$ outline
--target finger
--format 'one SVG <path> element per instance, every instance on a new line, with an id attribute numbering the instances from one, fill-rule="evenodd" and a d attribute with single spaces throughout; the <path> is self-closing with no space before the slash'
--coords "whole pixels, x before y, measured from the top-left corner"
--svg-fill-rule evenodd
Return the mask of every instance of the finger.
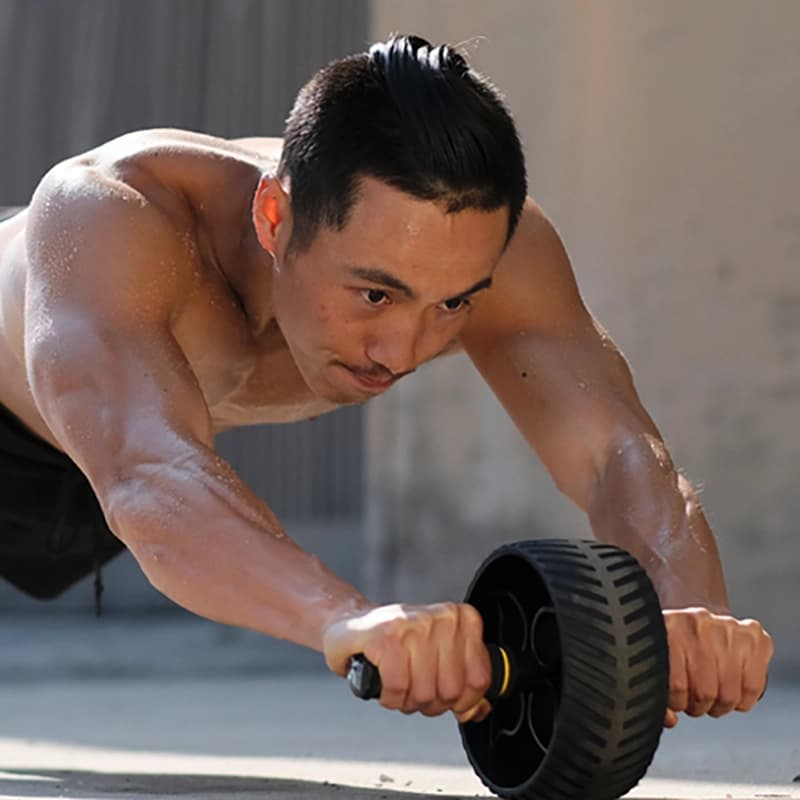
<path id="1" fill-rule="evenodd" d="M 484 720 L 491 712 L 491 706 L 487 700 L 483 699 L 477 704 L 471 708 L 463 712 L 454 712 L 454 715 L 460 724 L 465 724 L 469 722 L 479 722 Z"/>
<path id="2" fill-rule="evenodd" d="M 470 605 L 461 605 L 461 613 L 460 630 L 462 637 L 462 650 L 465 666 L 465 677 L 462 695 L 455 707 L 456 711 L 464 711 L 480 703 L 489 687 L 491 680 L 491 666 L 488 652 L 483 642 L 483 622 L 478 611 Z"/>
<path id="3" fill-rule="evenodd" d="M 466 668 L 459 628 L 460 613 L 458 607 L 454 604 L 447 609 L 447 614 L 439 624 L 437 632 L 439 639 L 439 655 L 436 678 L 437 684 L 437 696 L 442 703 L 446 704 L 447 708 L 453 708 L 461 696 L 465 682 Z"/>
<path id="4" fill-rule="evenodd" d="M 719 691 L 719 682 L 716 659 L 702 652 L 694 654 L 694 659 L 689 665 L 689 699 L 685 711 L 689 716 L 698 717 L 707 714 L 718 697 Z"/>
<path id="5" fill-rule="evenodd" d="M 707 713 L 714 718 L 718 718 L 734 710 L 740 702 L 741 698 L 744 668 L 744 655 L 740 653 L 737 657 L 731 657 L 729 651 L 718 651 L 717 660 L 718 687 L 717 696 Z"/>
<path id="6" fill-rule="evenodd" d="M 430 684 L 434 689 L 421 692 L 420 699 L 410 711 L 420 711 L 424 716 L 433 717 L 438 716 L 450 709 L 450 704 L 445 702 L 437 695 L 438 675 L 443 660 L 442 655 L 435 646 L 428 645 L 423 647 L 433 655 L 431 660 L 426 661 L 425 665 L 420 667 L 426 669 L 425 685 Z M 432 692 L 434 698 L 430 700 L 424 699 Z M 414 684 L 414 678 L 412 673 L 412 692 Z M 407 698 L 407 707 L 411 701 Z"/>
<path id="7" fill-rule="evenodd" d="M 689 681 L 685 650 L 678 644 L 671 644 L 669 651 L 670 666 L 669 671 L 669 687 L 668 708 L 676 712 L 680 712 L 685 710 L 688 704 L 689 696 Z"/>
<path id="8" fill-rule="evenodd" d="M 678 725 L 678 716 L 676 712 L 668 708 L 665 714 L 664 727 L 671 729 Z"/>
<path id="9" fill-rule="evenodd" d="M 379 701 L 382 706 L 388 709 L 401 710 L 405 705 L 410 683 L 410 671 L 407 651 L 400 641 L 389 639 L 385 639 L 379 654 L 370 654 L 369 650 L 365 650 L 365 655 L 378 669 L 381 677 L 382 689 Z"/>
<path id="10" fill-rule="evenodd" d="M 436 682 L 438 651 L 435 640 L 431 641 L 432 637 L 422 637 L 415 635 L 407 640 L 406 645 L 408 653 L 409 667 L 409 689 L 403 707 L 404 713 L 412 713 L 416 711 L 430 711 L 430 715 L 436 715 L 437 695 Z"/>
<path id="11" fill-rule="evenodd" d="M 774 651 L 774 644 L 772 638 L 763 628 L 760 624 L 753 620 L 747 620 L 745 624 L 748 630 L 754 633 L 758 643 L 753 652 L 746 658 L 743 671 L 742 684 L 742 693 L 740 702 L 735 709 L 739 711 L 749 711 L 760 701 L 766 691 L 768 680 L 768 667 Z"/>
<path id="12" fill-rule="evenodd" d="M 760 658 L 751 658 L 746 661 L 743 668 L 741 696 L 734 710 L 745 712 L 751 710 L 761 698 L 766 690 L 767 678 L 767 664 Z"/>
<path id="13" fill-rule="evenodd" d="M 480 722 L 486 719 L 490 715 L 492 711 L 492 707 L 491 703 L 487 699 L 483 699 L 479 705 L 479 712 L 475 716 L 472 721 L 476 722 Z"/>

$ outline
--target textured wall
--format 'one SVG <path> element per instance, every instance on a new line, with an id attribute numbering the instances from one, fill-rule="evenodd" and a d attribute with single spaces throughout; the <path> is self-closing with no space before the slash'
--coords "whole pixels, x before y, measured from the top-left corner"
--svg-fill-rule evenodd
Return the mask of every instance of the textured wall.
<path id="1" fill-rule="evenodd" d="M 336 57 L 365 47 L 368 23 L 368 0 L 291 0 L 35 0 L 0 0 L 0 49 L 7 74 L 0 86 L 0 205 L 26 204 L 37 179 L 56 161 L 130 130 L 146 127 L 184 127 L 221 136 L 279 135 L 297 90 L 319 66 Z"/>
<path id="2" fill-rule="evenodd" d="M 686 474 L 703 488 L 703 499 L 719 540 L 735 611 L 760 617 L 776 636 L 778 666 L 800 665 L 800 628 L 796 617 L 800 503 L 798 411 L 800 407 L 800 157 L 800 3 L 778 0 L 765 4 L 735 0 L 667 0 L 559 3 L 505 0 L 501 7 L 472 0 L 408 0 L 403 4 L 373 0 L 373 35 L 380 39 L 392 30 L 417 32 L 435 40 L 459 42 L 482 34 L 485 38 L 469 46 L 475 64 L 506 92 L 526 143 L 531 192 L 551 214 L 569 249 L 585 299 L 631 360 L 639 390 Z M 587 534 L 586 520 L 561 497 L 466 360 L 458 358 L 424 371 L 371 408 L 369 422 L 371 577 L 386 596 L 427 598 L 459 595 L 478 560 L 499 541 L 522 536 Z"/>

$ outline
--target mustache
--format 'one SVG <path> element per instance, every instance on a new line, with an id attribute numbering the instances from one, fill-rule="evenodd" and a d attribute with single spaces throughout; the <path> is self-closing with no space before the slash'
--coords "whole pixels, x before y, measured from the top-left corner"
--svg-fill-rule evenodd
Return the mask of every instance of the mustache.
<path id="1" fill-rule="evenodd" d="M 350 365 L 340 362 L 344 366 L 351 371 L 368 379 L 382 382 L 391 380 L 396 381 L 414 372 L 414 369 L 396 373 L 380 365 L 375 365 L 371 367 L 367 368 Z"/>

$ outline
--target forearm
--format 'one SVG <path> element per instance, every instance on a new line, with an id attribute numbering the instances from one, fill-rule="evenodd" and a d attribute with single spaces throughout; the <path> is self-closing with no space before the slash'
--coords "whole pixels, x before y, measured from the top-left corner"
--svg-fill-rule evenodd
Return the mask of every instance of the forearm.
<path id="1" fill-rule="evenodd" d="M 628 550 L 641 562 L 653 581 L 664 608 L 702 606 L 719 613 L 728 612 L 728 600 L 720 558 L 714 538 L 694 491 L 688 481 L 676 472 L 662 442 L 653 436 L 643 435 L 615 450 L 599 480 L 587 510 L 594 533 L 599 540 L 616 544 Z"/>
<path id="2" fill-rule="evenodd" d="M 291 540 L 267 505 L 250 491 L 227 463 L 203 447 L 192 447 L 183 459 L 132 469 L 127 479 L 110 492 L 107 513 L 115 532 L 124 540 L 153 585 L 172 600 L 195 613 L 223 623 L 251 629 L 321 651 L 323 631 L 330 621 L 371 606 L 360 592 L 333 574 L 316 558 Z"/>

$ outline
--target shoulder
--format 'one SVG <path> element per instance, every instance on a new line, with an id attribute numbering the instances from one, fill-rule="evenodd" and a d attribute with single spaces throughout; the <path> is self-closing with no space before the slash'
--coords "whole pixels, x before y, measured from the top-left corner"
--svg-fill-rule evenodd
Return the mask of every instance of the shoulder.
<path id="1" fill-rule="evenodd" d="M 54 296 L 91 303 L 101 298 L 105 304 L 118 311 L 136 306 L 142 307 L 141 296 L 148 291 L 155 305 L 165 308 L 179 299 L 192 272 L 188 267 L 196 256 L 188 231 L 189 212 L 179 201 L 172 201 L 123 179 L 111 170 L 75 159 L 56 166 L 42 180 L 34 193 L 27 217 L 26 232 L 29 278 L 35 285 L 52 287 Z"/>
<path id="2" fill-rule="evenodd" d="M 514 335 L 524 331 L 545 333 L 567 324 L 584 310 L 566 250 L 559 234 L 550 219 L 535 201 L 527 198 L 516 232 L 496 266 L 491 289 L 476 301 L 474 309 L 464 335 L 465 344 L 474 343 L 483 338 L 501 335 Z"/>

